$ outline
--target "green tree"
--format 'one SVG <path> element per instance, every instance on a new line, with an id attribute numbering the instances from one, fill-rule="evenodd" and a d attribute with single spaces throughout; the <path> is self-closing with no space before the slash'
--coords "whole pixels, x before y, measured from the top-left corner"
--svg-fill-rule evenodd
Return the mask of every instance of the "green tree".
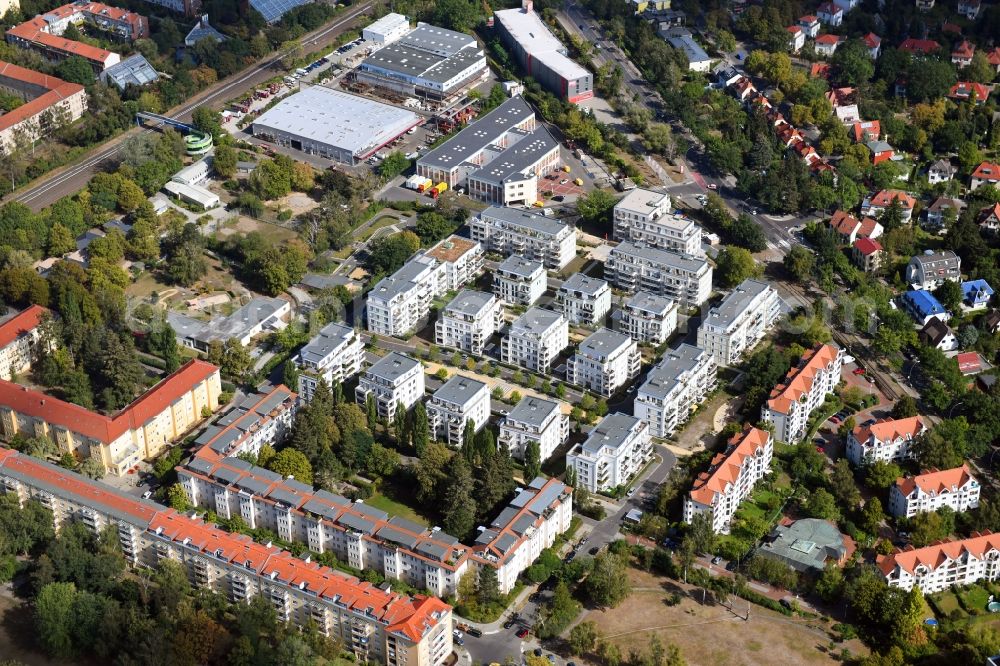
<path id="1" fill-rule="evenodd" d="M 627 598 L 631 592 L 630 583 L 627 574 L 627 562 L 625 558 L 609 551 L 598 554 L 594 562 L 594 567 L 584 584 L 586 594 L 591 602 L 600 607 L 607 608 L 614 608 Z"/>
<path id="2" fill-rule="evenodd" d="M 873 497 L 866 502 L 862 510 L 860 524 L 863 529 L 873 535 L 877 535 L 880 527 L 885 518 L 885 514 L 880 501 L 877 497 Z"/>
<path id="3" fill-rule="evenodd" d="M 829 603 L 834 602 L 841 598 L 844 588 L 844 578 L 842 570 L 836 563 L 831 561 L 827 563 L 814 588 L 814 592 Z"/>
<path id="4" fill-rule="evenodd" d="M 382 178 L 386 180 L 390 180 L 404 172 L 410 166 L 410 162 L 401 151 L 396 150 L 388 154 L 382 161 L 379 166 L 379 173 Z"/>
<path id="5" fill-rule="evenodd" d="M 215 147 L 212 167 L 220 178 L 227 179 L 231 178 L 236 175 L 238 158 L 238 154 L 235 148 L 227 143 L 223 143 Z"/>
<path id="6" fill-rule="evenodd" d="M 75 243 L 74 238 L 68 228 L 57 222 L 52 225 L 49 231 L 48 244 L 48 255 L 54 257 L 59 257 L 75 249 Z"/>
<path id="7" fill-rule="evenodd" d="M 569 635 L 569 646 L 574 655 L 583 656 L 592 653 L 596 648 L 601 639 L 601 635 L 595 622 L 591 621 L 585 621 L 574 626 Z"/>
<path id="8" fill-rule="evenodd" d="M 450 458 L 446 471 L 447 486 L 440 505 L 443 509 L 444 527 L 447 532 L 461 539 L 466 537 L 471 531 L 474 526 L 477 509 L 473 495 L 474 487 L 472 475 L 467 462 L 462 456 L 455 455 Z"/>
<path id="9" fill-rule="evenodd" d="M 192 123 L 198 129 L 204 132 L 212 134 L 214 141 L 218 143 L 223 133 L 221 122 L 221 114 L 206 106 L 199 106 L 192 114 Z"/>
<path id="10" fill-rule="evenodd" d="M 230 338 L 224 343 L 222 356 L 221 369 L 223 373 L 239 381 L 244 381 L 248 378 L 253 366 L 253 359 L 248 349 L 242 345 L 238 339 L 234 338 Z"/>
<path id="11" fill-rule="evenodd" d="M 608 191 L 600 189 L 595 189 L 579 199 L 577 203 L 577 209 L 584 221 L 590 224 L 596 224 L 602 222 L 609 223 L 610 213 L 614 206 L 617 202 L 617 198 Z"/>
<path id="12" fill-rule="evenodd" d="M 834 54 L 832 61 L 835 69 L 834 75 L 838 83 L 851 86 L 858 86 L 868 82 L 874 74 L 874 61 L 869 56 L 867 46 L 859 39 L 852 39 L 838 47 Z"/>
<path id="13" fill-rule="evenodd" d="M 884 489 L 890 487 L 903 473 L 901 468 L 897 465 L 893 463 L 880 460 L 868 465 L 865 471 L 866 477 L 866 482 L 872 489 Z"/>
<path id="14" fill-rule="evenodd" d="M 192 508 L 191 503 L 181 483 L 175 483 L 168 488 L 167 493 L 167 502 L 171 507 L 179 512 L 186 512 Z"/>
<path id="15" fill-rule="evenodd" d="M 412 426 L 412 441 L 414 449 L 418 457 L 422 456 L 430 440 L 430 435 L 429 424 L 425 406 L 422 401 L 418 401 L 414 407 L 413 411 Z"/>
<path id="16" fill-rule="evenodd" d="M 51 656 L 63 659 L 69 659 L 75 655 L 76 651 L 72 638 L 74 620 L 73 615 L 73 606 L 78 594 L 76 587 L 72 582 L 53 582 L 41 588 L 34 602 L 36 637 L 43 649 Z"/>
<path id="17" fill-rule="evenodd" d="M 88 61 L 82 57 L 74 55 L 67 58 L 61 62 L 56 68 L 56 74 L 60 79 L 85 86 L 89 86 L 95 84 L 95 77 L 93 69 Z"/>
<path id="18" fill-rule="evenodd" d="M 416 491 L 418 501 L 426 507 L 436 507 L 439 499 L 443 494 L 447 477 L 446 469 L 452 456 L 451 452 L 442 444 L 435 442 L 429 442 L 415 469 Z"/>
<path id="19" fill-rule="evenodd" d="M 524 458 L 524 477 L 526 482 L 530 482 L 541 474 L 540 444 L 536 441 L 530 441 L 525 449 Z"/>
<path id="20" fill-rule="evenodd" d="M 475 594 L 478 603 L 484 606 L 489 606 L 501 600 L 501 597 L 496 568 L 488 565 L 480 567 L 478 575 Z"/>
<path id="21" fill-rule="evenodd" d="M 267 468 L 285 477 L 290 476 L 303 483 L 311 484 L 313 479 L 313 474 L 312 467 L 307 457 L 299 451 L 293 448 L 285 448 L 276 454 L 269 464 Z"/>
<path id="22" fill-rule="evenodd" d="M 835 520 L 838 516 L 838 512 L 834 496 L 823 488 L 819 488 L 810 494 L 805 503 L 804 510 L 809 517 L 827 520 Z"/>
<path id="23" fill-rule="evenodd" d="M 957 282 L 950 280 L 945 280 L 933 293 L 939 302 L 949 311 L 956 314 L 961 312 L 961 306 L 963 299 L 963 293 L 961 287 Z"/>
<path id="24" fill-rule="evenodd" d="M 815 268 L 815 256 L 812 251 L 801 245 L 795 244 L 785 256 L 783 260 L 784 267 L 800 284 L 806 284 L 810 279 Z"/>
<path id="25" fill-rule="evenodd" d="M 728 287 L 733 287 L 741 283 L 746 279 L 759 277 L 763 271 L 762 266 L 756 262 L 748 250 L 737 247 L 727 246 L 722 248 L 716 258 L 716 265 L 715 274 L 721 284 Z"/>

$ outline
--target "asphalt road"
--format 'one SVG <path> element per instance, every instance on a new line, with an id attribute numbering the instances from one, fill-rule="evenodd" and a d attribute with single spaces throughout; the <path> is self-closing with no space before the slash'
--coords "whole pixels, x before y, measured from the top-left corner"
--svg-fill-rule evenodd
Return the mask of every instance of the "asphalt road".
<path id="1" fill-rule="evenodd" d="M 138 133 L 155 131 L 150 129 L 135 128 L 94 149 L 74 164 L 54 173 L 43 176 L 36 184 L 9 197 L 5 200 L 15 200 L 27 205 L 36 212 L 50 205 L 62 197 L 73 194 L 82 189 L 103 163 L 115 160 L 125 139 Z M 275 68 L 285 56 L 281 54 L 275 54 L 246 70 L 221 81 L 197 95 L 192 100 L 170 110 L 165 115 L 184 121 L 190 119 L 194 110 L 202 106 L 216 105 L 236 96 L 240 91 L 252 88 L 272 78 L 279 73 Z M 371 0 L 351 7 L 334 22 L 302 37 L 300 43 L 306 48 L 320 47 L 332 41 L 343 32 L 350 29 L 357 19 L 372 7 Z"/>

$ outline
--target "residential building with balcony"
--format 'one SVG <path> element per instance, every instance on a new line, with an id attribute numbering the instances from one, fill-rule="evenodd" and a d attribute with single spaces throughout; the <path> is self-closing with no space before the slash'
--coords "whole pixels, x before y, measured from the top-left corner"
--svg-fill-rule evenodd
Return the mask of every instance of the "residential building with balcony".
<path id="1" fill-rule="evenodd" d="M 534 396 L 525 396 L 499 423 L 498 445 L 506 446 L 512 457 L 523 461 L 527 447 L 532 442 L 538 442 L 541 462 L 546 460 L 569 438 L 569 418 L 561 409 L 559 403 Z"/>
<path id="2" fill-rule="evenodd" d="M 494 292 L 499 299 L 508 304 L 530 306 L 544 294 L 547 288 L 547 275 L 543 264 L 537 261 L 523 258 L 515 255 L 507 258 L 496 269 L 493 276 L 493 284 Z"/>
<path id="3" fill-rule="evenodd" d="M 923 254 L 913 256 L 906 268 L 906 281 L 915 290 L 933 290 L 947 281 L 961 282 L 961 259 L 956 253 L 950 250 L 937 251 L 927 250 Z"/>
<path id="4" fill-rule="evenodd" d="M 396 407 L 402 407 L 405 411 L 424 397 L 425 385 L 423 368 L 420 362 L 413 358 L 396 352 L 390 352 L 363 372 L 356 390 L 356 402 L 364 408 L 369 395 L 374 398 L 378 415 L 390 422 L 394 418 Z"/>
<path id="5" fill-rule="evenodd" d="M 298 405 L 297 395 L 285 386 L 280 384 L 276 386 L 261 385 L 255 392 L 249 394 L 216 419 L 202 431 L 194 441 L 195 457 L 213 460 L 245 453 L 257 455 L 264 444 L 271 445 L 282 442 L 291 430 Z"/>
<path id="6" fill-rule="evenodd" d="M 891 488 L 889 502 L 889 512 L 895 516 L 910 518 L 920 513 L 932 512 L 947 506 L 956 513 L 962 513 L 979 507 L 980 484 L 972 475 L 967 464 L 958 467 L 946 470 L 935 470 L 927 471 L 915 476 L 899 478 Z"/>
<path id="7" fill-rule="evenodd" d="M 472 239 L 478 241 L 490 251 L 505 256 L 516 255 L 524 258 L 542 262 L 547 269 L 560 270 L 576 257 L 576 229 L 565 223 L 525 209 L 506 207 L 491 206 L 468 221 Z"/>
<path id="8" fill-rule="evenodd" d="M 474 281 L 483 270 L 484 252 L 482 245 L 478 242 L 455 235 L 451 235 L 437 243 L 429 249 L 418 251 L 417 256 L 424 256 L 429 257 L 440 263 L 444 267 L 443 286 L 444 292 L 455 291 Z"/>
<path id="9" fill-rule="evenodd" d="M 876 564 L 889 586 L 910 590 L 916 585 L 923 594 L 932 594 L 956 586 L 970 585 L 982 580 L 995 581 L 1000 577 L 1000 534 L 974 532 L 970 538 L 953 541 L 940 542 L 921 548 L 911 548 L 888 555 L 877 555 Z"/>
<path id="10" fill-rule="evenodd" d="M 48 313 L 47 309 L 37 305 L 32 305 L 0 324 L 0 379 L 9 380 L 18 375 L 22 375 L 30 369 L 35 349 L 41 334 L 39 327 L 43 317 Z"/>
<path id="11" fill-rule="evenodd" d="M 877 461 L 891 462 L 912 459 L 914 455 L 912 448 L 914 441 L 927 430 L 925 420 L 919 416 L 900 419 L 883 419 L 867 426 L 857 426 L 849 434 L 847 439 L 846 456 L 854 465 L 867 465 Z"/>
<path id="12" fill-rule="evenodd" d="M 566 467 L 575 471 L 578 485 L 594 493 L 607 491 L 627 484 L 645 465 L 653 457 L 653 448 L 647 423 L 639 419 L 622 413 L 614 413 L 605 417 L 590 433 L 585 441 L 572 447 L 566 457 Z"/>
<path id="13" fill-rule="evenodd" d="M 463 290 L 445 307 L 435 325 L 435 341 L 437 345 L 457 348 L 481 357 L 489 339 L 502 328 L 504 321 L 503 307 L 499 299 L 492 294 L 479 291 Z"/>
<path id="14" fill-rule="evenodd" d="M 742 501 L 749 497 L 756 483 L 770 473 L 770 465 L 773 454 L 773 436 L 763 429 L 746 426 L 742 432 L 735 435 L 730 439 L 725 450 L 714 457 L 708 470 L 698 475 L 684 505 L 684 520 L 690 524 L 698 513 L 705 513 L 709 515 L 713 531 L 718 534 L 729 534 L 732 518 Z"/>
<path id="15" fill-rule="evenodd" d="M 693 411 L 716 387 L 717 365 L 712 355 L 705 350 L 688 344 L 681 344 L 674 350 L 668 351 L 658 365 L 649 371 L 645 382 L 638 388 L 634 401 L 633 413 L 649 426 L 650 434 L 655 437 L 664 438 L 673 433 L 679 425 L 687 421 Z"/>
<path id="16" fill-rule="evenodd" d="M 433 393 L 426 405 L 427 416 L 431 435 L 435 440 L 447 443 L 451 448 L 460 448 L 465 444 L 464 435 L 467 422 L 471 421 L 476 433 L 486 424 L 490 416 L 491 400 L 489 388 L 485 383 L 461 375 L 455 374 Z"/>
<path id="17" fill-rule="evenodd" d="M 323 327 L 300 351 L 294 362 L 300 371 L 298 386 L 299 394 L 304 402 L 309 403 L 321 380 L 331 387 L 335 383 L 341 383 L 360 372 L 364 355 L 364 346 L 360 335 L 355 329 L 340 323 L 333 322 Z"/>
<path id="18" fill-rule="evenodd" d="M 805 435 L 809 415 L 825 401 L 826 395 L 832 393 L 840 381 L 844 351 L 833 344 L 825 344 L 806 351 L 797 366 L 791 369 L 782 382 L 774 388 L 762 409 L 761 417 L 764 422 L 773 424 L 775 437 L 780 441 L 788 443 L 798 443 Z"/>
<path id="19" fill-rule="evenodd" d="M 668 194 L 640 188 L 631 191 L 616 204 L 613 211 L 614 229 L 614 239 L 622 241 L 629 241 L 677 253 L 698 257 L 705 256 L 702 247 L 702 230 L 694 221 L 682 215 L 674 214 L 671 205 L 671 199 Z"/>
<path id="20" fill-rule="evenodd" d="M 638 375 L 641 365 L 641 358 L 636 341 L 624 334 L 605 328 L 600 328 L 581 343 L 577 351 L 568 361 L 566 373 L 567 381 L 595 392 L 608 398 Z"/>
<path id="21" fill-rule="evenodd" d="M 629 293 L 645 291 L 677 301 L 682 308 L 700 307 L 711 295 L 713 269 L 705 259 L 678 254 L 639 245 L 626 241 L 612 249 L 605 265 L 605 277 L 612 285 Z"/>
<path id="22" fill-rule="evenodd" d="M 602 323 L 611 309 L 611 289 L 607 282 L 601 279 L 587 276 L 581 273 L 573 273 L 558 289 L 556 295 L 556 308 L 561 311 L 570 323 L 587 326 L 596 326 Z"/>
<path id="23" fill-rule="evenodd" d="M 778 320 L 781 314 L 780 307 L 781 302 L 776 290 L 764 281 L 749 279 L 741 283 L 716 306 L 710 309 L 699 327 L 697 334 L 697 345 L 712 354 L 719 366 L 733 366 L 762 339 Z"/>
<path id="24" fill-rule="evenodd" d="M 549 374 L 552 363 L 569 344 L 568 331 L 568 321 L 560 314 L 534 306 L 513 322 L 508 329 L 507 334 L 501 341 L 501 358 L 502 362 L 519 366 L 543 374 Z"/>
<path id="25" fill-rule="evenodd" d="M 429 256 L 417 254 L 393 274 L 380 280 L 368 294 L 366 300 L 367 327 L 372 333 L 400 337 L 418 329 L 429 314 L 433 299 L 446 292 L 446 270 L 443 264 Z"/>
<path id="26" fill-rule="evenodd" d="M 668 298 L 645 291 L 640 291 L 628 298 L 618 312 L 617 320 L 618 330 L 628 335 L 639 343 L 647 343 L 657 346 L 667 342 L 676 330 L 678 306 L 676 302 Z"/>

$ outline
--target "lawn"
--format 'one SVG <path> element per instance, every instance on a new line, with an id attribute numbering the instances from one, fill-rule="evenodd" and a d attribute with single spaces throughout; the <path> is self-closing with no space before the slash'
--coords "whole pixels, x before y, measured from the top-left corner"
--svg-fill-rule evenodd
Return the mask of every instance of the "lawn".
<path id="1" fill-rule="evenodd" d="M 943 591 L 934 596 L 935 604 L 940 611 L 945 616 L 949 616 L 954 610 L 962 610 L 957 596 L 952 591 Z"/>
<path id="2" fill-rule="evenodd" d="M 970 610 L 975 609 L 986 613 L 986 607 L 989 601 L 990 592 L 982 587 L 975 585 L 960 591 L 965 607 Z"/>

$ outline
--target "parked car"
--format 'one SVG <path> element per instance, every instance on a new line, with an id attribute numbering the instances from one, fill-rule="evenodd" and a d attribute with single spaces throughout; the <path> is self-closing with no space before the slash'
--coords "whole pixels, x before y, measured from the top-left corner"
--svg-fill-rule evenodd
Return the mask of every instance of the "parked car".
<path id="1" fill-rule="evenodd" d="M 510 619 L 507 619 L 503 624 L 503 628 L 506 629 L 510 629 L 514 624 L 514 620 Z"/>
<path id="2" fill-rule="evenodd" d="M 832 415 L 829 420 L 833 423 L 836 424 L 840 424 L 842 419 L 836 415 Z"/>
<path id="3" fill-rule="evenodd" d="M 526 628 L 522 628 L 516 632 L 516 636 L 521 639 L 523 639 L 527 637 L 530 631 Z"/>
<path id="4" fill-rule="evenodd" d="M 873 419 L 869 419 L 862 423 L 862 427 L 867 427 L 876 423 L 876 419 L 872 418 Z"/>
<path id="5" fill-rule="evenodd" d="M 541 648 L 535 648 L 533 651 L 534 656 L 538 657 L 542 656 L 543 652 Z"/>
<path id="6" fill-rule="evenodd" d="M 717 184 L 713 183 L 710 183 L 706 186 L 711 190 L 717 190 L 718 188 Z"/>
<path id="7" fill-rule="evenodd" d="M 718 556 L 713 557 L 711 561 L 713 565 L 717 565 L 721 563 L 722 561 L 722 557 L 717 555 Z"/>
<path id="8" fill-rule="evenodd" d="M 474 627 L 470 627 L 466 630 L 466 634 L 477 638 L 481 637 L 484 633 L 479 629 Z"/>
<path id="9" fill-rule="evenodd" d="M 853 370 L 853 374 L 856 375 L 864 375 L 866 371 L 864 367 L 858 367 Z"/>

